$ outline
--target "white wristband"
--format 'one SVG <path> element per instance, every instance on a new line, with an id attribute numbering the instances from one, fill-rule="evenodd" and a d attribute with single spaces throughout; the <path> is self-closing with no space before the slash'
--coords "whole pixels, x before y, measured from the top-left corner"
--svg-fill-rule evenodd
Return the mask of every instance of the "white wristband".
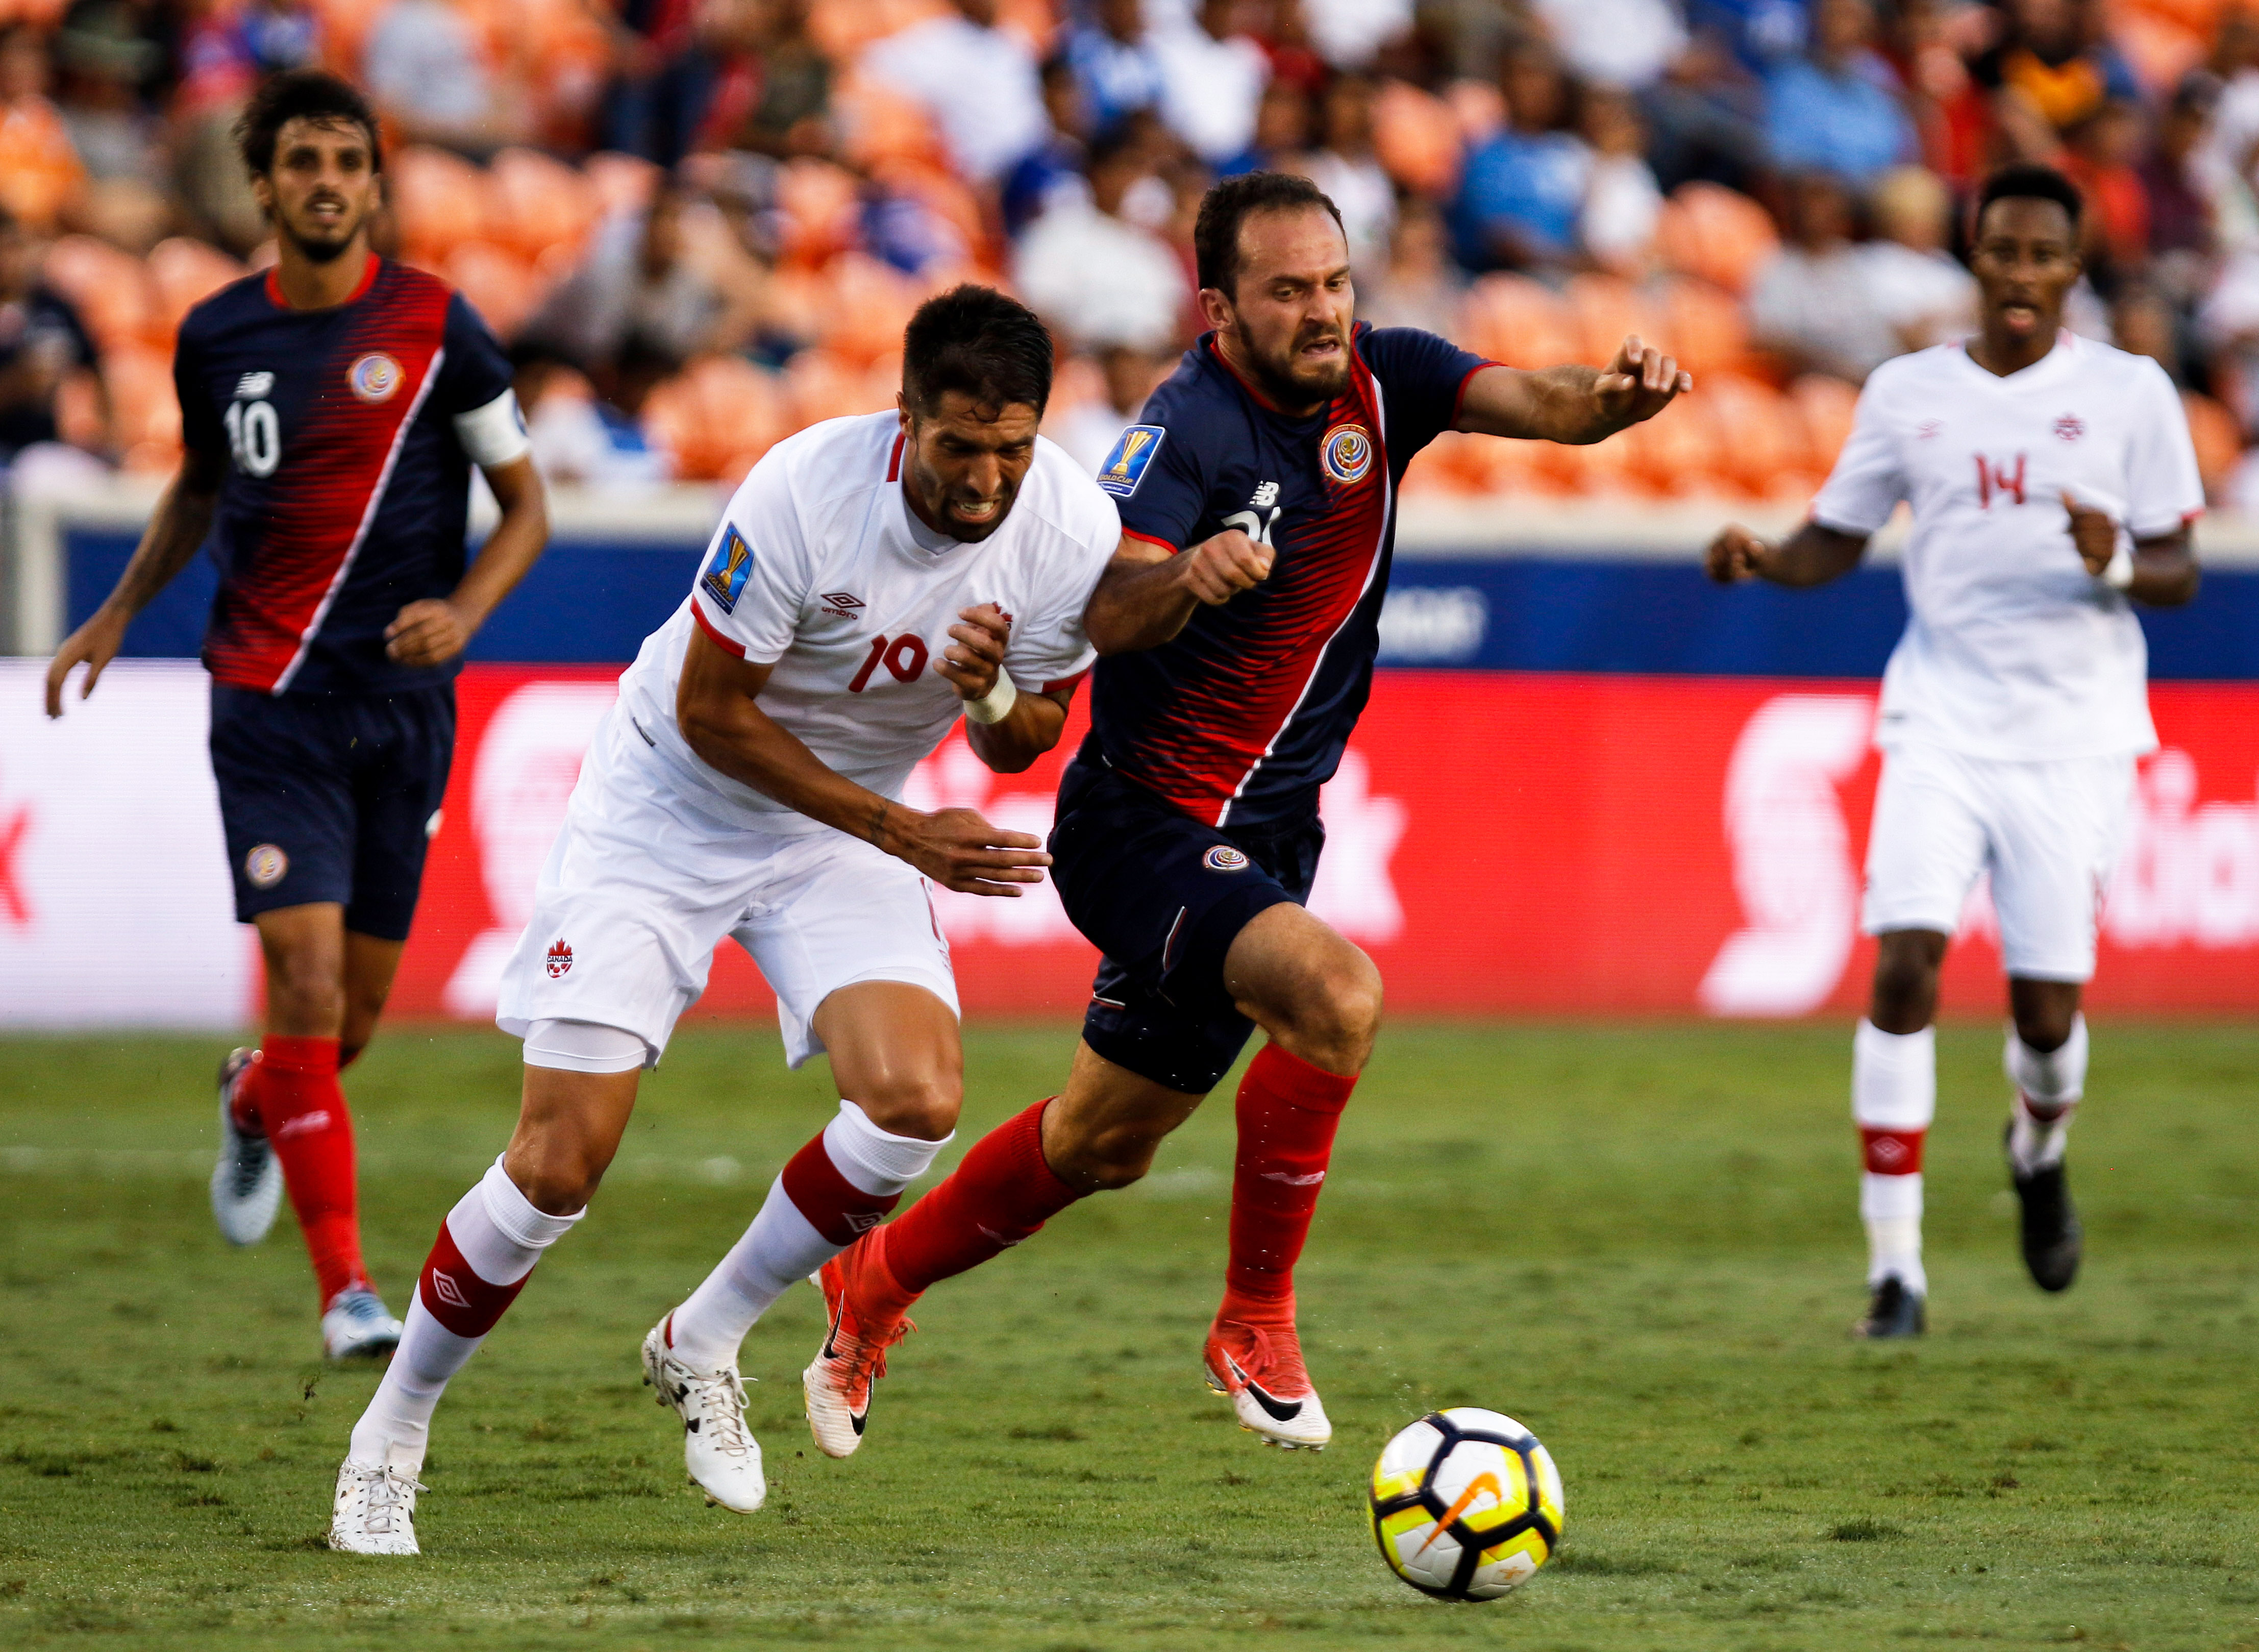
<path id="1" fill-rule="evenodd" d="M 2135 567 L 2131 550 L 2121 542 L 2099 577 L 2112 588 L 2122 591 L 2129 589 L 2135 577 Z"/>
<path id="2" fill-rule="evenodd" d="M 966 701 L 963 705 L 964 713 L 968 721 L 986 724 L 994 724 L 1001 722 L 1008 715 L 1017 698 L 1017 690 L 1008 672 L 1000 665 L 995 683 L 988 693 L 980 699 Z"/>

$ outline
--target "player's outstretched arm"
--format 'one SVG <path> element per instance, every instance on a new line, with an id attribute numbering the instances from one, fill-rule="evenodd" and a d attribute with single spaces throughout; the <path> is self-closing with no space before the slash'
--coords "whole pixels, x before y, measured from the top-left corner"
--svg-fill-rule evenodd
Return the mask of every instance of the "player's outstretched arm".
<path id="1" fill-rule="evenodd" d="M 2081 502 L 2066 491 L 2062 497 L 2069 516 L 2072 544 L 2089 573 L 2126 591 L 2134 599 L 2153 606 L 2180 606 L 2192 600 L 2200 582 L 2200 573 L 2193 548 L 2191 530 L 2185 523 L 2174 533 L 2136 540 L 2126 561 L 2118 561 L 2118 523 L 2106 512 Z"/>
<path id="2" fill-rule="evenodd" d="M 385 632 L 388 657 L 401 664 L 414 666 L 439 666 L 460 655 L 488 617 L 537 561 L 545 547 L 548 528 L 545 488 L 530 457 L 522 457 L 504 464 L 481 468 L 502 509 L 501 520 L 452 594 L 447 598 L 422 600 L 404 605 Z"/>
<path id="3" fill-rule="evenodd" d="M 701 629 L 691 631 L 678 689 L 677 720 L 683 737 L 695 753 L 710 766 L 805 815 L 873 844 L 951 890 L 987 895 L 1019 897 L 1022 885 L 1038 883 L 1051 860 L 1037 837 L 996 829 L 972 808 L 922 812 L 880 795 L 830 769 L 795 737 L 772 720 L 756 703 L 773 666 L 738 659 L 715 644 Z"/>
<path id="4" fill-rule="evenodd" d="M 1849 534 L 1808 520 L 1794 535 L 1778 544 L 1769 542 L 1738 524 L 1728 524 L 1719 531 L 1707 549 L 1705 565 L 1710 578 L 1724 585 L 1757 578 L 1791 587 L 1814 587 L 1834 579 L 1856 566 L 1868 544 L 1868 536 Z"/>
<path id="5" fill-rule="evenodd" d="M 227 460 L 224 455 L 189 449 L 181 469 L 161 495 L 148 528 L 115 587 L 93 616 L 63 641 L 51 662 L 46 681 L 46 711 L 51 719 L 62 716 L 64 688 L 70 672 L 81 663 L 88 666 L 81 698 L 89 696 L 104 668 L 115 656 L 132 620 L 197 553 L 210 528 Z"/>
<path id="6" fill-rule="evenodd" d="M 1692 375 L 1679 369 L 1673 357 L 1647 346 L 1635 335 L 1627 337 L 1612 363 L 1603 370 L 1573 365 L 1532 372 L 1495 366 L 1479 369 L 1467 384 L 1455 427 L 1461 431 L 1573 445 L 1593 444 L 1659 413 L 1678 395 L 1692 390 Z"/>
<path id="7" fill-rule="evenodd" d="M 1275 552 L 1237 529 L 1229 529 L 1184 551 L 1173 552 L 1152 542 L 1125 535 L 1092 595 L 1084 615 L 1085 633 L 1101 656 L 1153 648 L 1175 637 L 1200 605 L 1220 605 L 1268 579 Z"/>
<path id="8" fill-rule="evenodd" d="M 934 663 L 936 672 L 956 687 L 964 703 L 968 744 L 986 765 L 999 773 L 1021 773 L 1056 745 L 1063 731 L 1073 687 L 1037 694 L 1018 688 L 1004 666 L 1011 622 L 994 603 L 985 603 L 960 611 L 959 623 L 950 629 L 951 643 Z"/>

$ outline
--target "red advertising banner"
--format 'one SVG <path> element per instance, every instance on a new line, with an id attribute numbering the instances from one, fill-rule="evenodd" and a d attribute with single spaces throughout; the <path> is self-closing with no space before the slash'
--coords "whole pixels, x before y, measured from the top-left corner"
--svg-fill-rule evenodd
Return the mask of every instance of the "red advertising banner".
<path id="1" fill-rule="evenodd" d="M 1851 1009 L 1862 1001 L 1872 947 L 1856 935 L 1860 870 L 1878 760 L 1871 745 L 1873 693 L 1836 682 L 1384 671 L 1341 772 L 1322 801 L 1330 838 L 1313 907 L 1374 954 L 1397 1012 L 1658 1012 L 1763 1016 Z M 2146 1011 L 2259 1009 L 2259 685 L 2159 685 L 2151 696 L 2165 749 L 2144 764 L 2127 850 L 2106 904 L 2096 1005 Z M 610 669 L 473 667 L 461 680 L 461 742 L 417 925 L 396 990 L 396 1014 L 490 1015 L 499 968 L 516 936 L 588 737 L 613 694 Z M 1094 959 L 1047 891 L 1020 901 L 944 895 L 940 904 L 969 1013 L 1072 1012 L 1083 1003 Z M 1082 729 L 1079 714 L 1060 751 L 1023 776 L 991 775 L 956 736 L 916 773 L 908 801 L 977 807 L 1002 826 L 1046 830 L 1059 765 Z M 1948 1008 L 1986 1012 L 2001 1003 L 1997 944 L 1981 884 L 1947 965 Z M 743 955 L 725 944 L 696 1017 L 766 1012 L 770 998 Z"/>

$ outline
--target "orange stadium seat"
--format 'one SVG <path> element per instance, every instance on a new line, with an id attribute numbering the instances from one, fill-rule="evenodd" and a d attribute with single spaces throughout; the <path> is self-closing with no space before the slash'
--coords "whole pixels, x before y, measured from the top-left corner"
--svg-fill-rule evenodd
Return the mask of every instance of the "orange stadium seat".
<path id="1" fill-rule="evenodd" d="M 2208 40 L 2216 33 L 2221 18 L 2232 4 L 2241 4 L 2243 0 L 2123 0 L 2116 9 L 2120 18 L 2138 12 L 2170 20 Z"/>
<path id="2" fill-rule="evenodd" d="M 788 162 L 779 175 L 777 201 L 784 219 L 781 253 L 786 260 L 816 267 L 856 244 L 859 235 L 859 182 L 852 173 L 828 160 L 802 157 Z"/>
<path id="3" fill-rule="evenodd" d="M 656 164 L 640 157 L 617 152 L 607 151 L 590 155 L 579 168 L 591 189 L 597 218 L 642 210 L 650 200 L 663 174 Z"/>
<path id="4" fill-rule="evenodd" d="M 1843 381 L 1819 374 L 1800 376 L 1790 388 L 1790 395 L 1805 424 L 1807 456 L 1814 473 L 1823 476 L 1832 468 L 1852 429 L 1858 391 Z"/>
<path id="5" fill-rule="evenodd" d="M 1464 309 L 1463 333 L 1468 347 L 1505 365 L 1524 368 L 1549 367 L 1576 359 L 1578 344 L 1574 320 L 1564 301 L 1543 285 L 1527 277 L 1494 274 L 1479 278 L 1469 289 Z"/>
<path id="6" fill-rule="evenodd" d="M 1658 417 L 1637 424 L 1610 440 L 1622 444 L 1627 476 L 1635 485 L 1657 498 L 1708 495 L 1720 489 L 1716 474 L 1721 461 L 1723 443 L 1721 424 L 1708 395 L 1707 380 L 1692 395 L 1680 400 Z"/>
<path id="7" fill-rule="evenodd" d="M 925 107 L 915 99 L 863 75 L 852 73 L 842 77 L 832 95 L 832 108 L 841 131 L 841 159 L 866 170 L 891 163 L 906 161 L 939 169 L 947 167 L 947 157 L 938 131 Z"/>
<path id="8" fill-rule="evenodd" d="M 2204 483 L 2208 496 L 2220 498 L 2242 457 L 2241 434 L 2233 414 L 2219 402 L 2197 392 L 2183 391 L 2182 398 Z"/>
<path id="9" fill-rule="evenodd" d="M 795 425 L 802 426 L 831 418 L 875 411 L 892 405 L 892 392 L 875 393 L 872 382 L 873 369 L 850 361 L 827 350 L 816 348 L 802 351 L 794 355 L 784 371 L 785 391 Z"/>
<path id="10" fill-rule="evenodd" d="M 438 273 L 460 292 L 500 337 L 510 338 L 537 309 L 545 290 L 531 265 L 512 248 L 482 240 L 464 240 L 447 255 Z"/>
<path id="11" fill-rule="evenodd" d="M 1714 474 L 1731 489 L 1755 499 L 1768 499 L 1801 491 L 1807 495 L 1817 487 L 1817 478 L 1812 473 L 1811 447 L 1806 425 L 1791 398 L 1760 381 L 1736 374 L 1717 374 L 1707 381 L 1701 397 L 1722 437 Z"/>
<path id="12" fill-rule="evenodd" d="M 948 13 L 947 0 L 809 0 L 806 27 L 809 38 L 822 53 L 838 64 L 850 61 L 869 44 L 916 23 Z"/>
<path id="13" fill-rule="evenodd" d="M 45 255 L 43 269 L 46 281 L 75 305 L 100 348 L 105 352 L 161 338 L 167 349 L 171 342 L 158 331 L 153 298 L 142 261 L 89 235 L 69 235 L 53 243 Z"/>
<path id="14" fill-rule="evenodd" d="M 1571 278 L 1565 291 L 1577 345 L 1570 360 L 1597 366 L 1611 361 L 1628 335 L 1637 335 L 1647 346 L 1663 346 L 1667 343 L 1660 317 L 1635 284 L 1619 276 L 1587 274 Z"/>
<path id="15" fill-rule="evenodd" d="M 246 274 L 246 267 L 216 248 L 189 238 L 175 237 L 159 243 L 151 252 L 146 263 L 153 298 L 152 324 L 167 345 L 190 307 Z"/>
<path id="16" fill-rule="evenodd" d="M 1457 186 L 1464 155 L 1459 120 L 1443 98 L 1393 78 L 1383 82 L 1375 96 L 1372 108 L 1374 148 L 1383 167 L 1400 186 L 1437 200 L 1449 196 Z"/>
<path id="17" fill-rule="evenodd" d="M 122 463 L 125 470 L 145 474 L 169 471 L 178 461 L 181 446 L 182 419 L 172 381 L 169 354 L 145 345 L 129 345 L 103 352 L 100 370 L 111 402 L 114 434 L 123 454 Z"/>
<path id="18" fill-rule="evenodd" d="M 1697 182 L 1682 185 L 1666 202 L 1658 226 L 1657 241 L 1666 263 L 1681 273 L 1700 276 L 1737 294 L 1745 294 L 1756 270 L 1778 246 L 1778 236 L 1769 215 L 1751 198 L 1714 183 Z"/>
<path id="19" fill-rule="evenodd" d="M 390 199 L 401 228 L 403 255 L 410 261 L 438 267 L 458 244 L 486 233 L 487 194 L 481 168 L 448 152 L 422 145 L 403 147 L 388 163 Z"/>
<path id="20" fill-rule="evenodd" d="M 508 148 L 495 155 L 486 177 L 490 221 L 487 233 L 531 260 L 558 247 L 576 254 L 596 219 L 600 203 L 595 186 L 581 172 L 540 153 L 525 148 Z"/>
<path id="21" fill-rule="evenodd" d="M 363 56 L 368 36 L 392 0 L 313 0 L 312 8 L 322 22 L 321 48 L 325 67 L 358 82 L 363 72 Z"/>
<path id="22" fill-rule="evenodd" d="M 644 408 L 643 421 L 654 440 L 675 455 L 680 474 L 688 480 L 738 481 L 769 446 L 795 427 L 787 397 L 774 375 L 738 357 L 704 357 L 654 390 Z"/>
<path id="23" fill-rule="evenodd" d="M 827 294 L 816 319 L 818 341 L 850 362 L 863 367 L 897 347 L 911 315 L 926 295 L 928 288 L 894 268 L 865 254 L 851 252 L 831 260 L 822 272 Z"/>
<path id="24" fill-rule="evenodd" d="M 1663 340 L 1685 369 L 1700 377 L 1712 373 L 1745 371 L 1750 347 L 1747 321 L 1740 303 L 1721 288 L 1698 277 L 1676 277 L 1664 282 L 1661 294 Z"/>
<path id="25" fill-rule="evenodd" d="M 2208 53 L 2206 37 L 2172 18 L 2121 6 L 2110 28 L 2112 40 L 2123 54 L 2141 86 L 2153 96 L 2166 96 L 2188 71 L 2202 65 Z"/>
<path id="26" fill-rule="evenodd" d="M 68 6 L 68 0 L 0 0 L 0 26 L 26 22 L 39 28 L 51 28 L 58 23 Z"/>

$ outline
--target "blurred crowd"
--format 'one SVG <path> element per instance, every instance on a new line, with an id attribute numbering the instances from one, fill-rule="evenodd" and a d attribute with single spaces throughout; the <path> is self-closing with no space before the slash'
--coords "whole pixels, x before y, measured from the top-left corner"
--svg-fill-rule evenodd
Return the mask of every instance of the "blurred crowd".
<path id="1" fill-rule="evenodd" d="M 165 470 L 178 452 L 169 339 L 189 303 L 273 254 L 228 139 L 235 111 L 261 76 L 304 63 L 332 67 L 365 85 L 386 122 L 390 203 L 380 245 L 462 288 L 512 349 L 539 463 L 555 479 L 628 490 L 673 479 L 732 479 L 779 438 L 815 419 L 891 404 L 901 324 L 924 294 L 967 277 L 1008 284 L 1048 318 L 1065 353 L 1048 431 L 1094 465 L 1195 331 L 1190 232 L 1201 195 L 1215 177 L 1264 166 L 1311 175 L 1341 207 L 1365 318 L 1429 328 L 1514 366 L 1604 359 L 1628 331 L 1674 350 L 1698 375 L 1698 394 L 1670 416 L 1589 450 L 1446 438 L 1407 482 L 1426 493 L 1786 498 L 1811 489 L 1842 442 L 1859 382 L 1881 360 L 1970 328 L 1967 203 L 1987 170 L 2013 159 L 2058 165 L 2085 191 L 2087 266 L 2071 324 L 2159 360 L 2182 387 L 2217 501 L 2258 506 L 2259 194 L 2259 17 L 2230 0 L 0 0 L 0 466 Z"/>

